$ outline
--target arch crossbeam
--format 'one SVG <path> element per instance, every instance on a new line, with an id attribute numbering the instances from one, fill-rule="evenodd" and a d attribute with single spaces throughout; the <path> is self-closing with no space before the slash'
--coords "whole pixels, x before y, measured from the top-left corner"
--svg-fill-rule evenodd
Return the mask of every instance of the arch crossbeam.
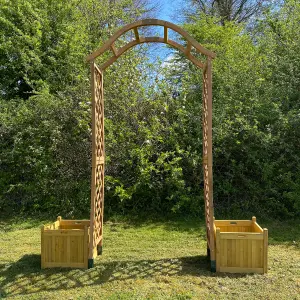
<path id="1" fill-rule="evenodd" d="M 204 69 L 204 64 L 194 56 L 191 52 L 193 47 L 197 53 L 202 54 L 208 57 L 212 58 L 216 57 L 214 53 L 206 49 L 202 46 L 184 30 L 176 25 L 172 23 L 166 21 L 155 19 L 145 19 L 127 25 L 122 28 L 118 31 L 100 48 L 95 51 L 87 57 L 87 61 L 92 61 L 102 54 L 108 50 L 112 50 L 113 56 L 100 66 L 100 70 L 104 70 L 114 62 L 125 52 L 134 46 L 143 43 L 151 43 L 149 42 L 163 43 L 167 44 L 177 49 L 183 53 L 190 61 L 200 68 Z M 164 37 L 143 37 L 139 35 L 138 29 L 143 26 L 162 26 L 164 29 Z M 134 33 L 135 39 L 131 41 L 122 47 L 118 49 L 114 46 L 117 39 L 127 32 L 132 30 Z M 180 34 L 186 41 L 186 47 L 183 46 L 175 41 L 169 39 L 168 34 L 169 28 Z"/>

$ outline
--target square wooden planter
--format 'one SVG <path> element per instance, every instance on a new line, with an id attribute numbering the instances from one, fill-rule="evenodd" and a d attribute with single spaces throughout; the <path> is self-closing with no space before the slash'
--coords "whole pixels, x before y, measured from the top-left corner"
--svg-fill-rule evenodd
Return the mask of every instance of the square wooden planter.
<path id="1" fill-rule="evenodd" d="M 82 268 L 88 268 L 89 238 L 89 234 L 90 220 L 63 220 L 59 216 L 57 221 L 49 225 L 42 226 L 41 231 L 41 268 L 61 267 Z"/>
<path id="2" fill-rule="evenodd" d="M 251 220 L 214 220 L 214 226 L 216 249 L 216 271 L 219 272 L 242 273 L 267 273 L 268 245 L 268 229 L 263 229 L 256 223 L 256 219 L 254 216 Z"/>

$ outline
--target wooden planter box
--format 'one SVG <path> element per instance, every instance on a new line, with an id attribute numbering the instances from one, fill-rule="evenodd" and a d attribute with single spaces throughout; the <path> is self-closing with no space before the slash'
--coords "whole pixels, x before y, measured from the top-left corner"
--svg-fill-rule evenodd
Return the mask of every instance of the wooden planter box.
<path id="1" fill-rule="evenodd" d="M 41 231 L 41 268 L 61 267 L 84 268 L 88 268 L 89 232 L 90 220 L 63 220 L 59 216 L 57 221 L 49 225 L 42 226 Z"/>
<path id="2" fill-rule="evenodd" d="M 256 219 L 254 216 L 251 220 L 214 220 L 214 227 L 216 247 L 216 271 L 219 272 L 242 273 L 267 273 L 268 245 L 268 229 L 263 229 L 256 223 Z"/>

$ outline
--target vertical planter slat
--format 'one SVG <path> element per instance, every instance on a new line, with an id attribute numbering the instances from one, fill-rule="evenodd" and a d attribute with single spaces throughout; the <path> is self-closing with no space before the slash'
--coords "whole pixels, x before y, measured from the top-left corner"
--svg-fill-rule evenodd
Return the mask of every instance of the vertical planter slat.
<path id="1" fill-rule="evenodd" d="M 267 273 L 268 245 L 268 229 L 263 229 L 256 223 L 256 219 L 254 216 L 251 220 L 215 220 L 214 224 L 216 252 L 216 271 L 219 272 L 242 273 Z"/>

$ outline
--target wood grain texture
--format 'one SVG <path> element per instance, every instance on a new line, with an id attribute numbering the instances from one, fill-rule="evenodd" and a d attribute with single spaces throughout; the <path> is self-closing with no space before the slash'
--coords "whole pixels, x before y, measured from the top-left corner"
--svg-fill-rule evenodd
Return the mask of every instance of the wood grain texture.
<path id="1" fill-rule="evenodd" d="M 217 272 L 244 273 L 267 273 L 267 264 L 268 256 L 267 258 L 268 244 L 268 229 L 260 230 L 260 227 L 253 218 L 251 221 L 243 220 L 215 220 L 214 229 L 216 232 L 216 260 Z M 253 228 L 253 221 L 255 226 Z"/>
<path id="2" fill-rule="evenodd" d="M 183 29 L 172 23 L 156 19 L 145 19 L 126 25 L 118 31 L 98 49 L 88 56 L 87 59 L 91 64 L 91 71 L 92 77 L 91 81 L 92 95 L 92 172 L 91 195 L 91 206 L 89 242 L 89 259 L 95 258 L 95 250 L 98 244 L 102 245 L 103 237 L 104 184 L 104 164 L 105 160 L 104 141 L 104 117 L 103 74 L 104 70 L 116 61 L 121 55 L 132 47 L 142 43 L 165 43 L 179 50 L 194 64 L 198 67 L 203 69 L 203 116 L 202 120 L 203 126 L 203 158 L 205 214 L 207 233 L 207 242 L 209 249 L 212 265 L 215 260 L 216 255 L 215 250 L 215 241 L 214 218 L 213 195 L 212 151 L 212 60 L 216 55 L 202 46 Z M 145 37 L 140 36 L 138 29 L 142 26 L 154 26 L 162 26 L 164 30 L 164 37 L 159 37 L 155 36 Z M 131 30 L 133 30 L 135 38 L 123 46 L 117 49 L 115 43 L 122 35 Z M 99 56 L 110 49 L 113 55 L 98 68 L 94 61 Z M 187 46 L 185 47 L 175 41 L 169 39 L 168 34 L 169 29 L 179 33 Z M 205 64 L 196 57 L 191 52 L 207 56 L 207 60 Z"/>
<path id="3" fill-rule="evenodd" d="M 212 162 L 212 68 L 210 59 L 208 57 L 203 73 L 203 87 L 202 96 L 203 102 L 202 107 L 202 121 L 203 143 L 203 165 L 204 187 L 205 216 L 207 232 L 207 238 L 210 251 L 211 260 L 214 261 L 216 256 L 215 251 L 215 242 L 214 240 L 215 236 L 213 227 L 214 221 L 213 193 L 213 185 Z"/>
<path id="4" fill-rule="evenodd" d="M 124 53 L 131 48 L 139 44 L 145 43 L 149 43 L 153 42 L 158 43 L 165 43 L 170 45 L 175 48 L 179 50 L 193 63 L 200 68 L 204 68 L 204 64 L 196 58 L 196 57 L 189 53 L 187 55 L 186 50 L 183 46 L 176 42 L 172 40 L 168 39 L 166 43 L 165 39 L 166 38 L 156 37 L 139 37 L 139 40 L 133 40 L 117 50 L 117 56 L 113 56 L 100 66 L 99 68 L 103 71 L 112 64 Z"/>
<path id="5" fill-rule="evenodd" d="M 85 220 L 81 221 L 67 220 L 63 220 L 59 221 L 55 221 L 59 223 L 58 224 L 57 228 L 54 228 L 54 223 L 51 225 L 42 226 L 41 231 L 41 268 L 63 267 L 78 268 L 88 268 L 89 228 L 89 221 Z M 72 230 L 72 222 L 76 228 Z M 61 228 L 65 226 L 65 230 Z M 64 225 L 59 224 L 64 222 Z"/>
<path id="6" fill-rule="evenodd" d="M 139 44 L 139 40 L 137 32 L 137 28 L 143 26 L 164 26 L 164 34 L 165 32 L 165 28 L 169 28 L 180 34 L 181 36 L 195 48 L 198 53 L 203 54 L 209 57 L 214 58 L 216 54 L 208 50 L 201 45 L 184 30 L 180 27 L 170 22 L 165 21 L 156 19 L 144 19 L 127 25 L 123 27 L 119 30 L 109 39 L 105 42 L 103 46 L 95 51 L 86 58 L 87 61 L 92 61 L 109 49 L 114 42 L 121 36 L 130 30 L 134 30 L 135 35 L 136 39 L 135 41 Z M 162 40 L 165 42 L 165 36 Z"/>
<path id="7" fill-rule="evenodd" d="M 103 81 L 103 73 L 93 61 L 91 65 L 92 79 L 92 169 L 91 192 L 91 201 L 90 224 L 89 259 L 94 259 L 94 250 L 100 242 L 102 245 L 103 225 L 104 197 L 104 176 L 105 156 L 104 133 L 104 104 Z"/>

